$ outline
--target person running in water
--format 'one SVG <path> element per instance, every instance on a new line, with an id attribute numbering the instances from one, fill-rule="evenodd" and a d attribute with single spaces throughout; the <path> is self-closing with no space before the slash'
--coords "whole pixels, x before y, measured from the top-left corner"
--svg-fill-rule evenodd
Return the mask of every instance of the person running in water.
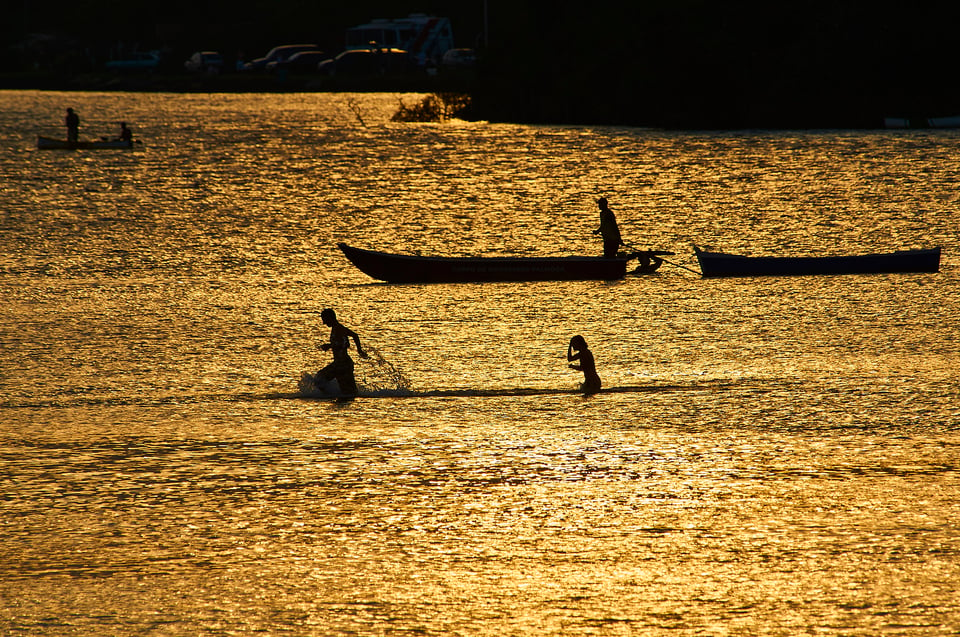
<path id="1" fill-rule="evenodd" d="M 336 379 L 343 395 L 355 395 L 359 392 L 354 375 L 355 364 L 348 352 L 350 339 L 352 338 L 356 346 L 357 351 L 361 358 L 368 358 L 367 354 L 362 348 L 359 337 L 356 333 L 340 323 L 337 319 L 334 310 L 327 308 L 320 313 L 323 324 L 331 328 L 329 342 L 324 343 L 320 346 L 323 351 L 331 350 L 334 358 L 333 362 L 317 372 L 316 379 L 320 382 L 327 382 Z"/>

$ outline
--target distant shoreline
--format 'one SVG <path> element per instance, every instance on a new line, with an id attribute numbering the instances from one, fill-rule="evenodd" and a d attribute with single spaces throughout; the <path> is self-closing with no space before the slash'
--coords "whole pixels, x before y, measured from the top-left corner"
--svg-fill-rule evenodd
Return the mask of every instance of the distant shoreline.
<path id="1" fill-rule="evenodd" d="M 899 117 L 907 123 L 894 128 L 928 128 L 923 123 L 933 114 L 939 117 L 960 115 L 960 109 L 939 108 L 903 115 L 901 109 L 880 110 L 873 104 L 866 106 L 837 98 L 828 109 L 821 104 L 754 105 L 727 101 L 706 108 L 686 102 L 666 104 L 642 114 L 629 105 L 597 113 L 589 106 L 567 96 L 562 99 L 520 92 L 502 84 L 496 88 L 479 81 L 474 72 L 363 78 L 332 77 L 313 74 L 292 74 L 284 76 L 265 73 L 232 72 L 213 75 L 201 75 L 162 71 L 153 73 L 86 73 L 70 74 L 30 73 L 0 73 L 0 90 L 29 90 L 71 92 L 113 92 L 194 94 L 378 93 L 460 94 L 470 96 L 472 106 L 460 117 L 490 121 L 540 125 L 599 125 L 634 126 L 675 130 L 868 130 L 885 128 L 885 117 Z"/>
<path id="2" fill-rule="evenodd" d="M 218 75 L 150 74 L 96 74 L 58 75 L 31 73 L 0 74 L 0 90 L 96 91 L 113 92 L 229 93 L 351 92 L 382 92 L 425 93 L 444 92 L 471 93 L 474 78 L 463 75 L 360 78 L 343 78 L 308 75 L 279 76 L 264 74 L 227 73 Z"/>

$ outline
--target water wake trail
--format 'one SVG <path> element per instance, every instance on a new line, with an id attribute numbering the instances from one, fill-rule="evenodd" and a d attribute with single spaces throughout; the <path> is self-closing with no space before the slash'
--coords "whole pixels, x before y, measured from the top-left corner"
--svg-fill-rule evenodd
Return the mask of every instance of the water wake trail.
<path id="1" fill-rule="evenodd" d="M 193 405 L 206 403 L 253 402 L 276 400 L 336 400 L 342 397 L 301 387 L 298 391 L 272 392 L 203 392 L 172 395 L 160 395 L 90 396 L 67 398 L 58 397 L 45 400 L 10 400 L 0 401 L 0 411 L 20 409 L 63 409 L 81 406 L 154 406 Z M 478 388 L 415 390 L 408 387 L 376 388 L 362 385 L 356 399 L 412 399 L 565 396 L 584 395 L 577 387 L 559 388 L 535 388 L 529 387 L 484 389 Z M 613 394 L 728 391 L 748 388 L 754 391 L 774 391 L 774 387 L 765 388 L 740 380 L 718 380 L 683 384 L 678 383 L 616 386 L 602 389 L 599 393 L 584 398 Z"/>
<path id="2" fill-rule="evenodd" d="M 521 397 L 583 395 L 577 387 L 568 388 L 514 388 L 480 389 L 474 388 L 460 389 L 418 390 L 407 389 L 379 389 L 371 391 L 361 390 L 356 398 L 384 398 L 405 399 L 428 398 L 473 398 L 496 397 Z M 590 395 L 673 392 L 686 391 L 716 391 L 740 387 L 743 383 L 732 381 L 708 381 L 692 384 L 661 384 L 616 386 L 602 389 L 599 393 Z M 315 392 L 299 392 L 294 394 L 277 394 L 272 397 L 279 398 L 330 399 L 337 397 Z"/>

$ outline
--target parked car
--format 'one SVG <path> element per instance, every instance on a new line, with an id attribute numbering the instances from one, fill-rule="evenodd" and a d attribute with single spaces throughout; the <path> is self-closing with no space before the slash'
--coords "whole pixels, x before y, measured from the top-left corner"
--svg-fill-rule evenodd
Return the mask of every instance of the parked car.
<path id="1" fill-rule="evenodd" d="M 441 64 L 446 67 L 458 68 L 473 67 L 476 63 L 476 54 L 473 49 L 465 48 L 459 48 L 455 49 L 450 49 L 445 52 L 441 60 Z"/>
<path id="2" fill-rule="evenodd" d="M 330 59 L 330 55 L 318 50 L 316 51 L 301 51 L 290 56 L 287 60 L 283 61 L 269 62 L 266 68 L 270 72 L 275 72 L 283 70 L 295 73 L 316 73 L 320 62 Z"/>
<path id="3" fill-rule="evenodd" d="M 224 61 L 220 53 L 212 51 L 197 51 L 183 64 L 188 72 L 200 72 L 210 74 L 216 74 L 222 72 Z"/>
<path id="4" fill-rule="evenodd" d="M 266 56 L 258 58 L 244 64 L 243 69 L 246 71 L 261 71 L 266 70 L 268 64 L 275 62 L 281 62 L 285 61 L 294 54 L 305 51 L 320 51 L 319 46 L 312 44 L 279 45 L 270 50 Z"/>
<path id="5" fill-rule="evenodd" d="M 319 68 L 320 72 L 332 76 L 361 76 L 402 74 L 412 70 L 415 66 L 407 52 L 399 49 L 359 49 L 344 51 L 331 60 L 320 63 Z"/>
<path id="6" fill-rule="evenodd" d="M 149 71 L 156 70 L 160 64 L 160 55 L 158 51 L 152 51 L 150 52 L 139 52 L 130 54 L 127 58 L 108 61 L 105 66 L 108 70 L 123 71 Z"/>

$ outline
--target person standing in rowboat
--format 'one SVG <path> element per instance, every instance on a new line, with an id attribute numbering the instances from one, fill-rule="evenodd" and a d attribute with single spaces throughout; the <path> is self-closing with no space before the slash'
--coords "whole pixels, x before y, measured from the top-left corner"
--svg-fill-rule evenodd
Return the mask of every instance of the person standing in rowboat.
<path id="1" fill-rule="evenodd" d="M 618 249 L 623 244 L 622 239 L 616 218 L 613 212 L 608 206 L 608 202 L 605 197 L 601 197 L 597 202 L 600 210 L 600 226 L 593 233 L 602 235 L 603 243 L 603 256 L 607 258 L 612 258 L 617 256 Z"/>
<path id="2" fill-rule="evenodd" d="M 341 393 L 345 395 L 356 395 L 358 391 L 354 375 L 355 364 L 348 352 L 350 339 L 352 338 L 356 346 L 357 351 L 361 358 L 367 358 L 368 356 L 361 345 L 358 335 L 338 321 L 334 310 L 327 308 L 320 313 L 323 324 L 331 328 L 329 342 L 324 343 L 320 346 L 323 351 L 331 350 L 334 358 L 333 362 L 317 372 L 316 377 L 318 381 L 327 382 L 336 378 L 339 385 Z"/>
<path id="3" fill-rule="evenodd" d="M 613 258 L 617 256 L 619 247 L 624 246 L 635 251 L 632 257 L 638 259 L 638 265 L 635 272 L 641 273 L 656 271 L 664 261 L 650 251 L 641 251 L 624 243 L 614 213 L 609 209 L 607 198 L 601 197 L 598 201 L 600 212 L 600 225 L 598 229 L 594 230 L 594 234 L 602 234 L 604 249 L 604 257 Z"/>
<path id="4" fill-rule="evenodd" d="M 594 357 L 587 345 L 584 338 L 580 335 L 573 336 L 568 344 L 567 361 L 572 363 L 568 367 L 575 370 L 582 371 L 584 375 L 584 381 L 580 386 L 581 391 L 585 394 L 593 394 L 599 392 L 601 388 L 601 380 L 596 370 L 596 366 Z M 573 364 L 572 361 L 579 361 L 579 365 Z"/>
<path id="5" fill-rule="evenodd" d="M 67 108 L 66 111 L 65 123 L 67 130 L 67 142 L 79 142 L 79 131 L 80 119 L 76 112 L 71 108 Z"/>

